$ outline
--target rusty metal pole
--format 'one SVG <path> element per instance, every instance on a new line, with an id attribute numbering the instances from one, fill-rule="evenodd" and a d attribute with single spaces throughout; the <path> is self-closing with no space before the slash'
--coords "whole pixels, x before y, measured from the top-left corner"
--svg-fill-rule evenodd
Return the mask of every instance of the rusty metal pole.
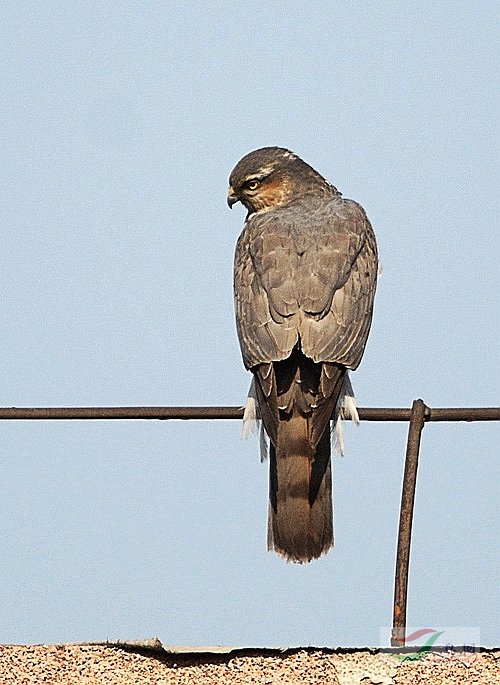
<path id="1" fill-rule="evenodd" d="M 425 422 L 427 406 L 419 399 L 413 402 L 410 417 L 402 491 L 395 577 L 393 616 L 393 625 L 390 643 L 394 646 L 405 646 L 407 595 L 411 537 L 415 493 L 421 435 Z"/>

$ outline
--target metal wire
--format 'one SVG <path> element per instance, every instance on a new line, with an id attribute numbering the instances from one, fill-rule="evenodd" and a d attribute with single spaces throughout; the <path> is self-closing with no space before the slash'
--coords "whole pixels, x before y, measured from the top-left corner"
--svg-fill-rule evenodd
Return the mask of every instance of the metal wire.
<path id="1" fill-rule="evenodd" d="M 123 407 L 10 407 L 0 408 L 0 420 L 107 420 L 111 419 L 120 420 L 147 419 L 167 420 L 172 419 L 188 420 L 241 419 L 243 415 L 243 408 L 224 406 L 215 407 L 203 406 L 190 407 L 186 406 L 172 407 L 152 406 L 148 407 L 127 406 Z M 426 406 L 424 421 L 489 421 L 500 420 L 500 407 L 460 408 L 431 408 Z M 412 409 L 408 408 L 358 408 L 360 421 L 410 421 Z"/>

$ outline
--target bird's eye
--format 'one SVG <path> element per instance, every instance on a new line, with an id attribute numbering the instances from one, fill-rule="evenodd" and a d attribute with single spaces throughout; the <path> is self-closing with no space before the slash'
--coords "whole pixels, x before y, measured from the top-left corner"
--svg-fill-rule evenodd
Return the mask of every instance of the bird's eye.
<path id="1" fill-rule="evenodd" d="M 259 185 L 259 181 L 255 179 L 248 181 L 246 185 L 249 190 L 256 190 Z"/>

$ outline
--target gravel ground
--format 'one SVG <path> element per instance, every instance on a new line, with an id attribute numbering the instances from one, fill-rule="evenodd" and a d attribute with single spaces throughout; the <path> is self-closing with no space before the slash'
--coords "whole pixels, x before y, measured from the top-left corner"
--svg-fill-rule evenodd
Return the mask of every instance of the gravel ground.
<path id="1" fill-rule="evenodd" d="M 500 652 L 496 651 L 471 654 L 458 654 L 434 653 L 421 660 L 403 661 L 391 654 L 363 650 L 346 652 L 341 650 L 288 650 L 281 653 L 267 650 L 239 650 L 225 654 L 201 654 L 189 653 L 169 654 L 144 650 L 134 651 L 109 646 L 75 645 L 0 645 L 0 685 L 44 683 L 48 685 L 173 685 L 193 684 L 202 685 L 291 684 L 296 683 L 334 685 L 404 685 L 458 683 L 481 685 L 500 685 Z"/>

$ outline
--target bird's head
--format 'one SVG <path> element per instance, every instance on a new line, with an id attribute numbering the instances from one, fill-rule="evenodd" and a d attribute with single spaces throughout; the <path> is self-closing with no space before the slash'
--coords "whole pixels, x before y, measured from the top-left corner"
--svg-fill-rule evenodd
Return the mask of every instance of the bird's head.
<path id="1" fill-rule="evenodd" d="M 239 201 L 247 208 L 250 213 L 283 206 L 299 195 L 301 190 L 311 186 L 313 182 L 317 184 L 319 180 L 325 185 L 325 180 L 299 157 L 285 148 L 275 147 L 265 147 L 249 153 L 240 160 L 231 173 L 229 180 L 229 189 L 227 199 L 230 208 Z"/>

